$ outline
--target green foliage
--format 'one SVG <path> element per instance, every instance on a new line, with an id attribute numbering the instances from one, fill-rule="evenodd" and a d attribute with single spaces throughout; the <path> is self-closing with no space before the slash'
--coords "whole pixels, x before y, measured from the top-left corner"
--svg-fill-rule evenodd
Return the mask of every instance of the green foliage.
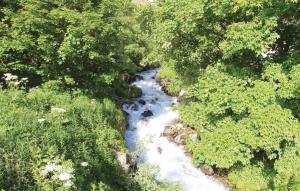
<path id="1" fill-rule="evenodd" d="M 223 51 L 223 55 L 224 59 L 229 58 L 238 53 L 242 52 L 242 50 L 249 50 L 255 53 L 256 56 L 259 56 L 265 52 L 269 47 L 271 45 L 275 42 L 279 35 L 273 31 L 277 23 L 276 18 L 268 18 L 270 19 L 264 22 L 260 21 L 253 20 L 255 21 L 244 23 L 246 22 L 241 22 L 233 23 L 232 25 L 228 26 L 228 30 L 225 36 L 226 40 L 221 43 L 220 46 Z"/>
<path id="2" fill-rule="evenodd" d="M 281 100 L 288 98 L 295 99 L 292 93 L 296 90 L 299 79 L 296 83 L 290 75 L 284 73 L 281 65 L 271 64 L 267 66 L 262 75 L 264 80 L 257 79 L 251 74 L 247 80 L 241 71 L 241 77 L 234 76 L 232 71 L 223 65 L 219 65 L 209 66 L 199 78 L 197 83 L 189 89 L 186 97 L 188 104 L 180 106 L 181 118 L 189 125 L 199 129 L 201 133 L 201 143 L 191 143 L 190 147 L 194 155 L 194 162 L 204 164 L 218 168 L 227 169 L 233 171 L 242 165 L 246 168 L 252 168 L 252 160 L 260 161 L 267 166 L 272 165 L 275 161 L 275 167 L 268 169 L 272 171 L 271 178 L 266 185 L 268 185 L 275 181 L 277 186 L 287 185 L 293 183 L 293 178 L 300 175 L 297 171 L 288 170 L 287 165 L 295 166 L 298 162 L 299 152 L 294 151 L 300 149 L 300 126 L 299 122 L 293 114 L 293 111 L 283 107 L 290 107 Z M 247 186 L 247 180 L 235 183 L 238 189 L 245 190 L 252 187 Z M 289 159 L 291 162 L 281 161 L 284 153 L 294 153 Z M 284 176 L 277 170 L 285 168 Z M 233 179 L 229 182 L 232 184 L 238 179 Z M 293 106 L 299 108 L 299 104 Z"/>
<path id="3" fill-rule="evenodd" d="M 299 170 L 294 166 L 299 166 L 300 131 L 299 116 L 300 106 L 299 91 L 300 35 L 299 12 L 299 1 L 273 1 L 218 0 L 210 1 L 190 0 L 186 1 L 174 0 L 162 0 L 157 3 L 156 18 L 154 27 L 151 31 L 154 47 L 149 57 L 159 58 L 162 65 L 159 75 L 167 91 L 176 94 L 183 89 L 187 91 L 178 108 L 182 120 L 201 134 L 201 142 L 188 141 L 189 146 L 193 154 L 193 160 L 196 165 L 202 164 L 213 167 L 216 171 L 223 175 L 227 175 L 229 185 L 238 190 L 281 189 L 292 190 L 297 188 L 297 181 L 299 177 Z"/>
<path id="4" fill-rule="evenodd" d="M 76 96 L 72 98 L 68 93 L 61 93 L 47 89 L 36 89 L 27 94 L 21 90 L 11 89 L 0 91 L 1 118 L 0 127 L 1 136 L 0 137 L 1 153 L 0 172 L 0 184 L 2 189 L 15 190 L 32 190 L 36 189 L 47 190 L 67 190 L 66 186 L 58 179 L 52 179 L 48 176 L 43 176 L 41 172 L 45 169 L 45 165 L 52 164 L 64 166 L 67 169 L 74 169 L 74 171 L 68 171 L 73 174 L 72 182 L 75 184 L 69 189 L 82 190 L 90 190 L 93 183 L 102 181 L 106 185 L 110 187 L 115 184 L 116 178 L 120 176 L 120 170 L 117 162 L 111 151 L 111 147 L 125 152 L 126 151 L 121 128 L 125 123 L 125 119 L 121 111 L 117 109 L 113 103 L 106 99 L 102 101 L 92 100 L 84 96 Z M 63 171 L 55 171 L 52 176 L 58 176 Z M 87 162 L 88 166 L 82 166 L 81 162 Z"/>
<path id="5" fill-rule="evenodd" d="M 134 175 L 133 180 L 136 184 L 130 187 L 129 190 L 133 190 L 152 191 L 178 191 L 182 190 L 181 186 L 178 183 L 174 182 L 169 182 L 165 181 L 157 180 L 157 175 L 159 171 L 159 168 L 155 166 L 151 165 L 139 165 L 138 168 L 138 172 Z"/>
<path id="6" fill-rule="evenodd" d="M 228 177 L 228 181 L 233 183 L 236 185 L 235 189 L 238 190 L 248 191 L 259 190 L 265 190 L 265 188 L 268 188 L 269 181 L 271 176 L 270 172 L 268 172 L 268 170 L 264 168 L 263 164 L 256 164 L 251 166 L 241 167 L 231 172 Z"/>
<path id="7" fill-rule="evenodd" d="M 170 63 L 162 65 L 157 75 L 157 76 L 160 80 L 162 85 L 166 88 L 167 92 L 173 95 L 174 95 L 178 94 L 183 86 L 183 82 L 179 79 L 181 79 L 176 72 L 175 68 L 174 63 L 170 62 Z"/>
<path id="8" fill-rule="evenodd" d="M 194 163 L 213 167 L 216 171 L 228 176 L 227 181 L 229 185 L 238 190 L 299 190 L 300 174 L 299 164 L 300 160 L 300 53 L 300 16 L 299 2 L 295 0 L 258 0 L 254 1 L 246 0 L 159 0 L 153 5 L 140 4 L 136 7 L 128 0 L 84 0 L 80 1 L 68 0 L 43 1 L 39 0 L 2 0 L 0 6 L 0 74 L 8 73 L 1 85 L 0 100 L 0 189 L 15 190 L 115 190 L 116 185 L 125 190 L 179 190 L 176 185 L 155 180 L 155 173 L 143 165 L 134 177 L 120 177 L 120 169 L 110 149 L 125 151 L 122 129 L 126 123 L 123 115 L 107 97 L 115 99 L 142 94 L 137 88 L 129 88 L 126 83 L 128 76 L 136 72 L 142 66 L 153 66 L 162 65 L 158 76 L 168 93 L 177 94 L 183 89 L 188 92 L 178 107 L 182 120 L 201 134 L 201 142 L 190 141 L 189 146 L 193 154 Z M 40 173 L 51 163 L 57 169 L 43 175 Z M 69 183 L 55 178 L 63 173 L 69 173 Z M 83 95 L 96 95 L 104 99 L 93 100 Z M 88 166 L 82 166 L 81 162 L 88 162 Z M 38 85 L 42 87 L 30 89 Z"/>
<path id="9" fill-rule="evenodd" d="M 52 1 L 47 1 L 28 0 L 24 1 L 17 1 L 15 7 L 20 7 L 17 11 L 10 6 L 10 3 L 2 7 L 0 11 L 3 16 L 0 20 L 0 32 L 1 36 L 0 43 L 0 59 L 1 61 L 0 72 L 10 72 L 23 76 L 29 77 L 31 85 L 38 85 L 41 81 L 54 80 L 62 80 L 68 87 L 85 89 L 89 93 L 102 96 L 115 95 L 119 95 L 126 96 L 120 90 L 125 84 L 123 78 L 129 74 L 133 74 L 138 69 L 138 65 L 143 55 L 142 40 L 137 34 L 139 30 L 132 14 L 134 6 L 128 1 L 119 0 L 109 1 L 96 1 L 92 0 L 80 1 L 64 1 L 60 0 Z"/>

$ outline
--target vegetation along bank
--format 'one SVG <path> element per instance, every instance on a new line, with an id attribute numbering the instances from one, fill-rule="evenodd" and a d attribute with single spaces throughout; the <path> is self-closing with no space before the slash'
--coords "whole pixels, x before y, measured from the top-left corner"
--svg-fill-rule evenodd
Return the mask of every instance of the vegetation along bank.
<path id="1" fill-rule="evenodd" d="M 0 99 L 0 189 L 7 190 L 164 190 L 175 186 L 167 182 L 159 182 L 147 167 L 141 167 L 135 175 L 124 173 L 113 151 L 127 153 L 123 136 L 126 118 L 117 105 L 141 93 L 137 88 L 128 86 L 131 76 L 143 68 L 151 66 L 161 66 L 158 76 L 168 92 L 173 95 L 186 92 L 175 109 L 179 111 L 182 121 L 200 135 L 200 142 L 188 141 L 187 145 L 193 156 L 194 164 L 211 168 L 226 180 L 227 184 L 234 190 L 300 190 L 300 30 L 300 3 L 296 0 L 259 0 L 255 1 L 241 0 L 159 0 L 151 4 L 133 3 L 128 0 L 85 0 L 81 1 L 61 0 L 1 0 L 0 5 L 0 74 L 1 78 Z"/>

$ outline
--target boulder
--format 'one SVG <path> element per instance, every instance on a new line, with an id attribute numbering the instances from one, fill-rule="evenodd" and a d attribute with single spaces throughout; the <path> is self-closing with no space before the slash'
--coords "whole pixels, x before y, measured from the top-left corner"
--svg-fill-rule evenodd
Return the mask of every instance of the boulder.
<path id="1" fill-rule="evenodd" d="M 133 161 L 131 157 L 128 153 L 124 153 L 116 150 L 114 149 L 112 149 L 112 152 L 116 158 L 116 159 L 118 162 L 122 170 L 126 173 L 132 173 L 136 172 L 137 168 L 137 166 L 136 162 Z"/>
<path id="2" fill-rule="evenodd" d="M 170 137 L 174 137 L 174 135 L 175 135 L 177 130 L 174 126 L 170 125 L 167 125 L 164 130 L 164 131 L 161 136 L 164 136 L 169 138 Z"/>
<path id="3" fill-rule="evenodd" d="M 178 97 L 177 95 L 177 101 L 179 102 L 183 99 L 181 98 L 185 96 L 187 92 L 185 90 L 181 90 L 179 93 Z"/>
<path id="4" fill-rule="evenodd" d="M 207 168 L 201 165 L 201 166 L 198 167 L 198 169 L 202 171 L 205 175 L 210 176 L 214 176 L 215 172 L 214 172 L 213 168 L 209 167 L 210 168 Z"/>
<path id="5" fill-rule="evenodd" d="M 184 127 L 184 125 L 182 123 L 178 123 L 174 126 L 179 129 L 185 128 Z"/>
<path id="6" fill-rule="evenodd" d="M 133 75 L 135 76 L 131 76 L 128 81 L 130 83 L 132 83 L 137 81 L 144 80 L 143 76 L 139 75 Z"/>
<path id="7" fill-rule="evenodd" d="M 168 140 L 174 142 L 179 145 L 185 145 L 187 140 L 191 134 L 192 135 L 195 134 L 199 140 L 197 133 L 192 130 L 192 129 L 185 127 L 183 123 L 178 120 L 173 120 L 169 125 L 165 126 L 164 132 L 160 135 L 163 136 L 164 136 L 168 138 Z M 196 141 L 195 135 L 194 138 Z"/>
<path id="8" fill-rule="evenodd" d="M 181 141 L 181 135 L 177 135 L 174 139 L 175 143 L 179 144 L 183 143 Z"/>
<path id="9" fill-rule="evenodd" d="M 146 101 L 145 101 L 141 99 L 142 100 L 137 101 L 142 105 L 145 105 L 146 103 Z"/>
<path id="10" fill-rule="evenodd" d="M 200 139 L 197 133 L 195 133 L 191 135 L 191 139 L 195 142 L 199 142 L 200 140 Z"/>
<path id="11" fill-rule="evenodd" d="M 183 97 L 186 93 L 186 91 L 185 90 L 181 90 L 179 93 L 178 97 Z"/>
<path id="12" fill-rule="evenodd" d="M 152 111 L 148 110 L 144 111 L 142 114 L 142 116 L 147 117 L 153 116 L 153 115 Z"/>
<path id="13" fill-rule="evenodd" d="M 129 108 L 134 111 L 138 111 L 139 107 L 137 103 L 136 105 L 135 103 Z"/>
<path id="14" fill-rule="evenodd" d="M 161 154 L 162 154 L 162 150 L 163 151 L 161 147 L 157 147 L 158 153 Z"/>

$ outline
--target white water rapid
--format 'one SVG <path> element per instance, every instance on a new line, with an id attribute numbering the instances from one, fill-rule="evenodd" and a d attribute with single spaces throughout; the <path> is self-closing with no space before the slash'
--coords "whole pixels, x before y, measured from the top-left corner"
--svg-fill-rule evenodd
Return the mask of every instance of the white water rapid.
<path id="1" fill-rule="evenodd" d="M 178 113 L 172 110 L 172 105 L 176 104 L 176 99 L 167 95 L 163 92 L 161 87 L 155 78 L 158 69 L 150 69 L 139 74 L 145 79 L 137 81 L 132 84 L 142 89 L 143 95 L 130 105 L 124 105 L 123 108 L 129 115 L 129 127 L 125 135 L 126 140 L 129 151 L 132 152 L 139 148 L 140 143 L 143 143 L 142 151 L 139 157 L 139 163 L 146 163 L 158 165 L 160 167 L 159 178 L 171 181 L 177 181 L 181 183 L 185 191 L 217 191 L 230 190 L 220 182 L 212 177 L 207 176 L 199 170 L 194 167 L 191 162 L 191 158 L 185 155 L 183 148 L 167 140 L 167 138 L 161 136 L 166 125 L 179 117 Z M 149 109 L 153 114 L 153 116 L 145 117 L 141 114 Z M 144 99 L 145 103 L 139 102 L 139 101 Z"/>

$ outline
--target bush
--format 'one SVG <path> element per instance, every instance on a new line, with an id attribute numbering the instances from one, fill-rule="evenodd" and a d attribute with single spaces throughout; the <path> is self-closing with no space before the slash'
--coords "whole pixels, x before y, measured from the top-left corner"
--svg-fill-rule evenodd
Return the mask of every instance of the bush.
<path id="1" fill-rule="evenodd" d="M 80 1 L 46 1 L 27 0 L 23 1 L 5 2 L 0 11 L 0 33 L 1 37 L 0 44 L 0 57 L 1 61 L 0 70 L 0 74 L 10 72 L 22 77 L 25 76 L 30 78 L 29 85 L 33 87 L 49 80 L 59 80 L 69 88 L 79 88 L 91 94 L 104 97 L 114 95 L 125 96 L 122 90 L 125 85 L 123 78 L 129 74 L 133 74 L 138 70 L 138 66 L 144 54 L 143 40 L 139 35 L 139 28 L 133 14 L 134 10 L 134 6 L 129 0 L 97 1 L 92 0 Z"/>
<path id="2" fill-rule="evenodd" d="M 300 85 L 299 76 L 300 24 L 294 19 L 299 13 L 299 2 L 293 1 L 280 2 L 276 1 L 257 1 L 221 0 L 211 1 L 189 0 L 185 1 L 177 0 L 163 0 L 157 2 L 156 11 L 150 12 L 156 14 L 153 30 L 149 31 L 153 40 L 153 49 L 148 58 L 159 58 L 161 65 L 161 70 L 158 75 L 166 86 L 166 90 L 175 94 L 182 89 L 186 90 L 186 96 L 182 98 L 178 108 L 181 118 L 185 124 L 200 133 L 201 138 L 200 142 L 189 141 L 189 147 L 192 152 L 195 165 L 205 165 L 214 168 L 219 174 L 227 176 L 229 185 L 239 190 L 273 189 L 286 188 L 292 190 L 299 176 L 299 170 L 295 167 L 299 163 L 300 133 L 299 112 L 300 105 L 299 89 Z M 146 18 L 151 13 L 147 10 L 143 13 Z"/>
<path id="3" fill-rule="evenodd" d="M 143 164 L 138 166 L 138 170 L 137 172 L 133 177 L 133 183 L 130 187 L 129 190 L 133 190 L 152 191 L 178 191 L 182 190 L 182 188 L 180 184 L 176 182 L 170 182 L 161 180 L 157 180 L 157 176 L 159 171 L 159 167 L 153 165 L 149 165 Z"/>
<path id="4" fill-rule="evenodd" d="M 120 169 L 111 151 L 111 147 L 122 151 L 126 151 L 121 128 L 126 123 L 123 115 L 110 100 L 99 101 L 90 99 L 84 96 L 77 96 L 72 98 L 68 93 L 59 93 L 43 89 L 36 89 L 27 94 L 23 90 L 9 89 L 7 90 L 0 90 L 0 119 L 0 130 L 1 134 L 0 139 L 1 150 L 0 181 L 1 188 L 7 190 L 33 190 L 37 189 L 46 190 L 91 190 L 93 184 L 101 181 L 110 188 L 114 185 L 120 176 Z M 66 177 L 66 180 L 59 179 L 64 173 Z M 52 165 L 53 169 L 49 169 Z M 44 172 L 48 169 L 48 173 Z"/>

